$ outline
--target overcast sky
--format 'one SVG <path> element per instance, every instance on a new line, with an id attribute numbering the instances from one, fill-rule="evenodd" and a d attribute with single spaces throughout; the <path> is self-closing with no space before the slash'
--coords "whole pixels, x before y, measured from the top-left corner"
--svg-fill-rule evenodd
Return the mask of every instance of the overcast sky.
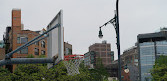
<path id="1" fill-rule="evenodd" d="M 115 53 L 115 59 L 117 59 L 117 51 L 115 43 L 116 43 L 115 32 L 115 31 L 114 27 L 110 24 L 109 23 L 106 27 L 102 28 L 103 34 L 104 35 L 103 39 L 99 39 L 98 36 L 99 27 L 109 20 L 114 17 L 114 13 L 116 0 L 0 0 L 0 40 L 4 39 L 3 38 L 3 34 L 5 31 L 6 26 L 11 26 L 11 12 L 13 8 L 19 8 L 21 9 L 22 17 L 21 19 L 25 29 L 36 30 L 41 30 L 42 28 L 46 28 L 46 27 L 53 18 L 59 11 L 61 8 L 63 11 L 63 22 L 65 30 L 65 41 L 73 45 L 73 53 L 76 54 L 83 54 L 87 52 L 88 52 L 88 47 L 93 44 L 95 43 L 99 43 L 104 40 L 107 40 L 108 43 L 111 43 L 111 50 L 116 52 Z M 138 34 L 147 33 L 151 33 L 160 28 L 160 27 L 164 27 L 167 26 L 167 9 L 166 11 L 167 5 L 166 6 L 167 0 L 119 0 L 120 31 L 121 49 L 121 53 L 126 49 L 133 46 L 136 43 Z"/>

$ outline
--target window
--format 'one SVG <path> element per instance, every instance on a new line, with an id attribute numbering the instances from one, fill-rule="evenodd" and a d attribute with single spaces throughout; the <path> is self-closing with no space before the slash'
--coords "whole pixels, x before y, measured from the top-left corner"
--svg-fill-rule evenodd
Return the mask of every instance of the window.
<path id="1" fill-rule="evenodd" d="M 16 52 L 19 54 L 28 54 L 28 47 L 23 48 L 21 51 Z"/>
<path id="2" fill-rule="evenodd" d="M 17 43 L 23 43 L 21 44 L 28 42 L 28 38 L 26 37 L 17 37 Z"/>
<path id="3" fill-rule="evenodd" d="M 35 52 L 34 50 L 35 55 L 39 55 L 39 49 L 37 48 L 35 48 Z"/>
<path id="4" fill-rule="evenodd" d="M 45 48 L 45 41 L 41 41 L 41 47 Z"/>
<path id="5" fill-rule="evenodd" d="M 17 43 L 20 43 L 20 37 L 17 37 Z"/>
<path id="6" fill-rule="evenodd" d="M 106 57 L 106 52 L 101 52 L 101 57 Z"/>
<path id="7" fill-rule="evenodd" d="M 26 47 L 21 50 L 21 54 L 28 54 L 28 47 Z"/>
<path id="8" fill-rule="evenodd" d="M 110 45 L 107 45 L 108 48 L 110 48 Z"/>
<path id="9" fill-rule="evenodd" d="M 112 50 L 108 48 L 107 51 L 111 51 Z"/>
<path id="10" fill-rule="evenodd" d="M 106 49 L 105 48 L 101 48 L 101 51 L 106 51 Z"/>
<path id="11" fill-rule="evenodd" d="M 45 55 L 45 51 L 43 50 L 41 50 L 41 55 Z"/>
<path id="12" fill-rule="evenodd" d="M 106 46 L 107 45 L 102 45 L 100 46 L 105 48 Z"/>
<path id="13" fill-rule="evenodd" d="M 14 20 L 16 20 L 16 17 L 13 17 Z"/>
<path id="14" fill-rule="evenodd" d="M 39 42 L 36 42 L 35 45 L 39 45 Z"/>

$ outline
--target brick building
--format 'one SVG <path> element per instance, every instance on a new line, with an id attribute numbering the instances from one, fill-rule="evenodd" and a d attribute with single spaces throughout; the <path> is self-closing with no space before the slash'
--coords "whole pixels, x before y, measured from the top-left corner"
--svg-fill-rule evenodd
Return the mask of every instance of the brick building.
<path id="1" fill-rule="evenodd" d="M 42 33 L 43 32 L 47 30 L 43 29 L 40 31 L 34 31 L 28 30 L 24 30 L 24 27 L 22 23 L 21 25 L 21 10 L 19 9 L 13 9 L 12 12 L 12 26 L 6 28 L 6 32 L 4 36 L 4 40 L 6 45 L 7 45 L 6 53 L 8 53 L 14 50 L 18 47 L 22 45 L 31 40 Z M 24 58 L 28 56 L 30 54 L 34 55 L 36 57 L 40 55 L 46 55 L 47 57 L 47 40 L 45 39 L 42 40 L 36 43 L 25 48 L 18 52 L 13 54 L 12 58 Z M 14 70 L 16 66 L 17 65 L 7 65 L 7 68 L 11 70 Z"/>
<path id="2" fill-rule="evenodd" d="M 3 60 L 5 57 L 5 53 L 4 42 L 2 41 L 0 41 L 0 60 Z M 3 66 L 4 68 L 6 67 L 4 66 Z M 1 67 L 1 66 L 0 65 L 0 67 Z"/>
<path id="3" fill-rule="evenodd" d="M 137 46 L 134 46 L 130 48 L 126 50 L 125 50 L 121 56 L 121 60 L 123 61 L 123 65 L 130 64 L 137 66 L 138 66 L 138 51 Z"/>
<path id="4" fill-rule="evenodd" d="M 96 43 L 90 46 L 89 48 L 89 52 L 94 51 L 95 53 L 95 58 L 94 56 L 95 59 L 99 58 L 102 59 L 102 64 L 106 67 L 111 64 L 111 63 L 114 59 L 114 53 L 115 52 L 111 51 L 111 47 L 110 44 L 105 41 L 101 42 L 103 43 Z M 95 63 L 96 63 L 97 62 L 92 62 Z M 97 64 L 93 64 L 95 65 Z"/>
<path id="5" fill-rule="evenodd" d="M 72 45 L 67 42 L 64 42 L 64 55 L 72 55 Z"/>
<path id="6" fill-rule="evenodd" d="M 121 56 L 122 64 L 122 69 L 121 73 L 123 77 L 122 80 L 125 81 L 138 81 L 139 77 L 138 61 L 138 51 L 137 46 L 134 46 L 130 48 L 126 50 L 125 50 Z M 126 65 L 129 70 L 128 74 L 127 72 L 126 74 L 124 70 L 126 70 L 124 68 Z"/>

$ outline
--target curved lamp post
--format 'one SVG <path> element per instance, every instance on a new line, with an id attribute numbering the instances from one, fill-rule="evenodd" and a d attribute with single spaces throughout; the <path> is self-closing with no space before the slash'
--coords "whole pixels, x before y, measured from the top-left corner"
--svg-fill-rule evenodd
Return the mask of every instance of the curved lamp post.
<path id="1" fill-rule="evenodd" d="M 120 59 L 121 61 L 120 56 L 120 42 L 119 29 L 119 12 L 118 8 L 119 10 L 118 6 L 119 0 L 117 0 L 116 3 L 115 17 L 103 25 L 98 28 L 100 28 L 99 35 L 98 34 L 99 38 L 102 38 L 103 37 L 101 29 L 104 25 L 105 26 L 110 23 L 113 24 L 114 27 L 116 32 L 117 44 L 116 42 L 118 54 L 118 73 L 119 81 L 121 81 L 121 63 Z"/>

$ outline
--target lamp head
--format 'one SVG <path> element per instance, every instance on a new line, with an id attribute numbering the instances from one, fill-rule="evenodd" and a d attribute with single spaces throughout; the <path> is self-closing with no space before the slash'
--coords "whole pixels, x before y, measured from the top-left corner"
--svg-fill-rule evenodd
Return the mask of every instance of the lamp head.
<path id="1" fill-rule="evenodd" d="M 101 26 L 100 28 L 98 37 L 101 39 L 103 37 L 101 29 Z"/>
<path id="2" fill-rule="evenodd" d="M 125 73 L 129 73 L 129 70 L 127 64 L 124 66 L 124 69 Z"/>
<path id="3" fill-rule="evenodd" d="M 124 73 L 129 73 L 129 69 L 128 68 L 124 70 L 126 72 Z"/>

